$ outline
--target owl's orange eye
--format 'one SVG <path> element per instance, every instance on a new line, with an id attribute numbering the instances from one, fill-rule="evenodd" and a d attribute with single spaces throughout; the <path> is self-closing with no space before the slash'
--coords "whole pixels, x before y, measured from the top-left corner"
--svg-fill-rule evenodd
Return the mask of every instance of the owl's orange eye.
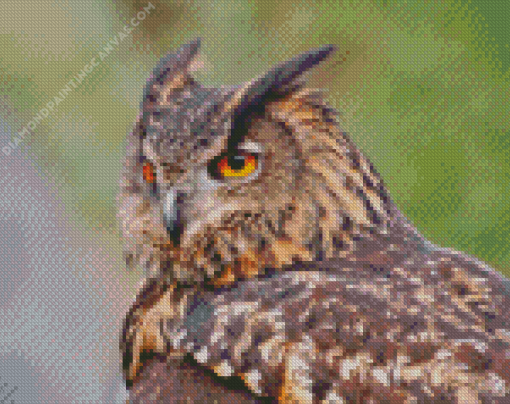
<path id="1" fill-rule="evenodd" d="M 233 155 L 230 154 L 221 156 L 213 161 L 212 167 L 213 173 L 215 177 L 224 178 L 247 177 L 258 169 L 258 158 L 256 154 L 240 151 Z"/>
<path id="2" fill-rule="evenodd" d="M 153 164 L 149 162 L 145 162 L 143 166 L 143 177 L 144 181 L 152 185 L 155 181 L 156 177 L 154 170 Z"/>

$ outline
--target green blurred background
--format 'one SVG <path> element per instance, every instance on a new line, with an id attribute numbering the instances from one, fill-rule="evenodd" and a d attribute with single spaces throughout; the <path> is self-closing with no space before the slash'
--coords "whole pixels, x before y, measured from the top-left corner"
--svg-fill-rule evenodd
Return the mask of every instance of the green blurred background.
<path id="1" fill-rule="evenodd" d="M 116 196 L 127 136 L 137 115 L 144 83 L 160 56 L 197 36 L 203 37 L 202 53 L 205 68 L 195 74 L 207 85 L 236 84 L 259 75 L 271 65 L 316 45 L 336 44 L 340 52 L 310 76 L 311 84 L 326 89 L 329 102 L 342 112 L 342 124 L 379 170 L 398 206 L 426 236 L 438 244 L 472 253 L 510 276 L 510 203 L 507 199 L 510 183 L 510 27 L 510 6 L 507 0 L 453 1 L 392 1 L 388 0 L 326 1 L 151 0 L 154 9 L 35 130 L 14 153 L 28 152 L 54 184 L 74 220 L 112 241 L 120 238 L 116 218 Z M 20 1 L 3 0 L 0 21 L 0 96 L 13 112 L 4 118 L 16 133 L 67 84 L 149 1 Z"/>

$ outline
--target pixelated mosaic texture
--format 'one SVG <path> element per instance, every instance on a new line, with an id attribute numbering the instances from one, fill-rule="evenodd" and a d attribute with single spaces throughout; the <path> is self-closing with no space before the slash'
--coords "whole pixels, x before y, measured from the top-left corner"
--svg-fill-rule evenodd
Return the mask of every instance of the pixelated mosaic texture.
<path id="1" fill-rule="evenodd" d="M 333 43 L 340 47 L 338 69 L 313 76 L 311 83 L 328 89 L 330 103 L 343 111 L 343 125 L 382 174 L 396 202 L 424 234 L 437 243 L 474 254 L 505 273 L 508 269 L 508 116 L 508 9 L 504 3 L 447 1 L 425 3 L 377 1 L 324 2 L 316 5 L 305 2 L 237 2 L 169 2 L 157 1 L 154 12 L 118 46 L 50 116 L 8 156 L 2 155 L 2 264 L 0 364 L 0 381 L 18 387 L 9 399 L 25 402 L 49 401 L 56 402 L 109 402 L 115 394 L 105 385 L 118 378 L 116 343 L 119 325 L 132 297 L 141 272 L 131 274 L 129 287 L 124 272 L 117 232 L 115 199 L 126 134 L 136 117 L 145 78 L 161 55 L 198 35 L 206 39 L 204 70 L 196 73 L 205 84 L 236 84 L 255 76 L 274 63 L 318 44 Z M 3 3 L 0 74 L 2 148 L 84 67 L 146 3 L 101 2 Z"/>

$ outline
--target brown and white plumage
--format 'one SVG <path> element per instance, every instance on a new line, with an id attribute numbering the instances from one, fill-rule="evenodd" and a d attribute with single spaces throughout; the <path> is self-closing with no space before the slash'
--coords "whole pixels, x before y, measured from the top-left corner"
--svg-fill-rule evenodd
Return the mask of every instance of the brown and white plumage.
<path id="1" fill-rule="evenodd" d="M 324 103 L 320 94 L 306 89 L 300 75 L 326 57 L 334 48 L 328 46 L 307 52 L 242 86 L 216 89 L 202 87 L 191 76 L 190 70 L 200 42 L 196 40 L 163 59 L 148 82 L 139 119 L 131 136 L 120 198 L 120 213 L 130 263 L 144 263 L 148 278 L 126 318 L 121 345 L 126 379 L 134 402 L 409 403 L 441 402 L 464 403 L 510 403 L 509 294 L 507 281 L 485 264 L 460 253 L 438 248 L 424 239 L 396 208 L 374 168 L 339 127 L 335 112 Z M 216 181 L 204 174 L 219 155 L 245 148 L 255 148 L 260 155 L 258 172 L 247 180 Z M 142 172 L 146 160 L 154 166 L 156 183 L 144 183 Z"/>

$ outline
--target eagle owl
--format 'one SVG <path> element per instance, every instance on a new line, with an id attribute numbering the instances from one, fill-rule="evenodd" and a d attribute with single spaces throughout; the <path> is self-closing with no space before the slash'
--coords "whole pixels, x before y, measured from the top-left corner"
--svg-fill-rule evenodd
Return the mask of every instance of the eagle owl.
<path id="1" fill-rule="evenodd" d="M 334 46 L 324 46 L 304 53 L 239 86 L 215 88 L 202 86 L 192 77 L 200 44 L 198 39 L 163 58 L 147 82 L 139 117 L 129 139 L 119 202 L 128 265 L 144 265 L 146 278 L 126 318 L 120 345 L 125 379 L 133 402 L 195 403 L 510 403 L 510 291 L 507 280 L 485 264 L 469 256 L 429 243 L 396 208 L 374 167 L 339 126 L 337 113 L 324 102 L 321 93 L 307 88 L 303 74 L 334 51 Z"/>

